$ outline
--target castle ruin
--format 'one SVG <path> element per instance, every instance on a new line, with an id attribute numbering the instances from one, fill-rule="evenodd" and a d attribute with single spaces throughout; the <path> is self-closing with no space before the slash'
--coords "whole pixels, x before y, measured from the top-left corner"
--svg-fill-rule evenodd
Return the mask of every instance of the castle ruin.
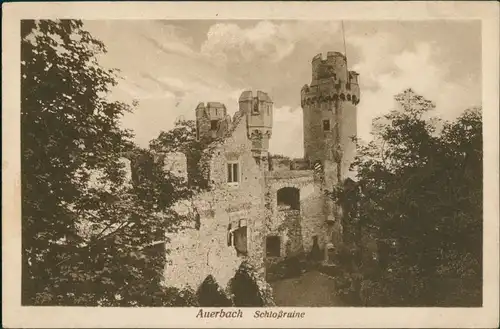
<path id="1" fill-rule="evenodd" d="M 200 169 L 209 184 L 209 189 L 178 207 L 180 212 L 196 212 L 200 222 L 196 226 L 170 236 L 172 246 L 177 246 L 168 254 L 169 263 L 165 269 L 165 281 L 172 285 L 198 287 L 208 275 L 213 275 L 221 286 L 225 286 L 231 278 L 242 261 L 247 260 L 265 277 L 266 268 L 289 257 L 309 254 L 313 248 L 320 251 L 321 261 L 329 262 L 332 251 L 341 240 L 340 208 L 324 193 L 353 175 L 349 170 L 349 165 L 353 160 L 356 152 L 355 143 L 352 139 L 356 134 L 357 105 L 360 100 L 358 73 L 348 70 L 346 56 L 337 52 L 328 52 L 326 58 L 319 54 L 312 59 L 312 81 L 303 86 L 301 92 L 304 132 L 304 158 L 297 160 L 273 158 L 268 151 L 273 125 L 273 102 L 270 96 L 264 92 L 243 91 L 239 99 L 239 109 L 231 119 L 224 104 L 212 102 L 199 104 L 196 109 L 197 138 L 208 138 L 211 142 L 204 151 L 200 164 Z"/>

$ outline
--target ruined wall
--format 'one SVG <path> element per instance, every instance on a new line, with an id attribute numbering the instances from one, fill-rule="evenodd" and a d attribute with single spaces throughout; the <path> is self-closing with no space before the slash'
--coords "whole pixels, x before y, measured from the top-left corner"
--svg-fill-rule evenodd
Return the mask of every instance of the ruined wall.
<path id="1" fill-rule="evenodd" d="M 195 289 L 203 281 L 208 274 L 212 274 L 221 286 L 225 287 L 243 260 L 247 260 L 257 268 L 262 268 L 263 277 L 263 219 L 264 211 L 263 207 L 264 183 L 263 176 L 251 152 L 251 144 L 247 137 L 246 117 L 242 116 L 230 137 L 218 142 L 211 146 L 212 157 L 205 159 L 208 163 L 210 184 L 210 190 L 196 196 L 191 207 L 199 214 L 200 224 L 199 231 L 194 227 L 172 236 L 171 245 L 179 246 L 167 257 L 173 263 L 165 268 L 165 280 L 169 285 L 180 286 L 188 284 Z M 247 255 L 238 256 L 234 246 L 228 246 L 228 226 L 237 227 L 242 220 L 247 225 Z M 227 184 L 227 164 L 228 160 L 239 164 L 239 184 Z"/>
<path id="2" fill-rule="evenodd" d="M 292 162 L 290 159 L 286 158 L 271 158 L 271 162 L 270 166 L 272 171 L 286 171 L 291 169 L 291 166 Z"/>
<path id="3" fill-rule="evenodd" d="M 203 103 L 199 103 L 195 111 L 196 118 L 197 139 L 211 140 L 223 136 L 231 127 L 231 118 L 227 115 L 227 110 L 224 104 L 217 102 L 208 102 L 207 104 Z M 213 120 L 216 125 L 211 125 Z"/>
<path id="4" fill-rule="evenodd" d="M 192 227 L 170 235 L 171 240 L 166 247 L 171 249 L 167 254 L 167 264 L 164 273 L 164 280 L 166 285 L 180 288 L 188 286 L 196 290 L 208 275 L 212 275 L 221 286 L 225 287 L 234 274 L 241 262 L 234 248 L 227 245 L 227 228 L 228 216 L 210 202 L 206 202 L 202 195 L 191 203 L 184 205 L 185 213 L 190 213 L 194 216 L 193 208 L 200 214 L 200 228 Z"/>
<path id="5" fill-rule="evenodd" d="M 315 179 L 313 171 L 308 170 L 269 172 L 267 176 L 266 206 L 267 205 L 266 227 L 265 236 L 279 236 L 281 239 L 281 250 L 279 259 L 266 257 L 266 266 L 291 256 L 310 253 L 313 243 L 313 237 L 317 235 L 319 247 L 323 248 L 326 242 L 325 236 L 324 203 L 324 196 L 318 183 Z M 300 210 L 283 210 L 278 207 L 278 191 L 285 187 L 297 188 L 300 192 Z"/>
<path id="6" fill-rule="evenodd" d="M 175 176 L 184 180 L 187 181 L 188 177 L 187 166 L 187 159 L 185 154 L 180 152 L 174 152 L 170 153 L 163 154 L 163 168 L 165 172 L 169 172 Z"/>

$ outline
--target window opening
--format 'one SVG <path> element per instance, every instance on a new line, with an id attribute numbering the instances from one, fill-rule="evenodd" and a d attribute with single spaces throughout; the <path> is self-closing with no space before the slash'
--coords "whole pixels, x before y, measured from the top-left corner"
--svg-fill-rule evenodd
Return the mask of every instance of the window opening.
<path id="1" fill-rule="evenodd" d="M 242 226 L 244 227 L 240 227 L 234 231 L 234 246 L 237 252 L 237 256 L 247 255 L 247 226 Z"/>
<path id="2" fill-rule="evenodd" d="M 279 211 L 286 210 L 300 210 L 300 190 L 296 188 L 289 187 L 285 187 L 277 191 L 277 202 Z"/>
<path id="3" fill-rule="evenodd" d="M 323 120 L 323 130 L 326 131 L 330 131 L 330 120 L 326 119 L 328 120 Z"/>
<path id="4" fill-rule="evenodd" d="M 228 163 L 227 166 L 227 174 L 228 172 L 227 181 L 229 183 L 238 183 L 239 181 L 239 172 L 238 163 Z"/>
<path id="5" fill-rule="evenodd" d="M 258 99 L 254 99 L 254 103 L 253 107 L 252 112 L 255 114 L 259 113 L 259 106 L 258 108 L 259 104 Z"/>
<path id="6" fill-rule="evenodd" d="M 266 239 L 266 256 L 269 257 L 280 257 L 281 241 L 279 240 L 281 240 L 279 236 L 268 236 Z"/>
<path id="7" fill-rule="evenodd" d="M 232 224 L 228 224 L 228 238 L 227 245 L 235 248 L 238 256 L 246 255 L 248 254 L 247 247 L 247 231 L 246 220 L 240 220 L 237 228 L 233 229 Z"/>

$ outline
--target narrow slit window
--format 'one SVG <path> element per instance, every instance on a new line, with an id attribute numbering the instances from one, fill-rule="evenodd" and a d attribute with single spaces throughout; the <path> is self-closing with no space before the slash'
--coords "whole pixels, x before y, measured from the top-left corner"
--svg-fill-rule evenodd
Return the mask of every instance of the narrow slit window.
<path id="1" fill-rule="evenodd" d="M 238 183 L 239 181 L 239 172 L 238 163 L 228 163 L 227 168 L 227 172 L 228 174 L 227 179 L 228 183 Z"/>

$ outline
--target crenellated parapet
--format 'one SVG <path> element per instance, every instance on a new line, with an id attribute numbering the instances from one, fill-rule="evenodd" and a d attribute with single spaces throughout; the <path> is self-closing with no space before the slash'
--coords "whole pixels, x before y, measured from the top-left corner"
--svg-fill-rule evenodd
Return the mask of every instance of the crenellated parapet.
<path id="1" fill-rule="evenodd" d="M 328 52 L 325 59 L 322 54 L 316 55 L 312 60 L 312 79 L 310 85 L 304 85 L 301 91 L 301 100 L 302 106 L 320 103 L 322 102 L 343 101 L 351 102 L 355 105 L 359 103 L 360 97 L 358 78 L 358 73 L 353 71 L 348 71 L 346 58 L 342 53 L 336 52 Z"/>
<path id="2" fill-rule="evenodd" d="M 316 55 L 312 60 L 312 84 L 315 84 L 315 81 L 324 79 L 329 78 L 333 78 L 346 81 L 347 79 L 346 73 L 347 62 L 346 57 L 342 53 L 338 52 L 328 52 L 325 59 L 322 54 Z"/>
<path id="3" fill-rule="evenodd" d="M 356 106 L 360 101 L 360 96 L 359 85 L 356 83 L 342 83 L 341 81 L 327 80 L 312 86 L 306 85 L 301 89 L 301 103 L 302 107 L 310 105 L 317 105 L 323 103 L 342 101 L 349 102 Z M 357 73 L 352 71 L 351 76 L 357 76 Z"/>

